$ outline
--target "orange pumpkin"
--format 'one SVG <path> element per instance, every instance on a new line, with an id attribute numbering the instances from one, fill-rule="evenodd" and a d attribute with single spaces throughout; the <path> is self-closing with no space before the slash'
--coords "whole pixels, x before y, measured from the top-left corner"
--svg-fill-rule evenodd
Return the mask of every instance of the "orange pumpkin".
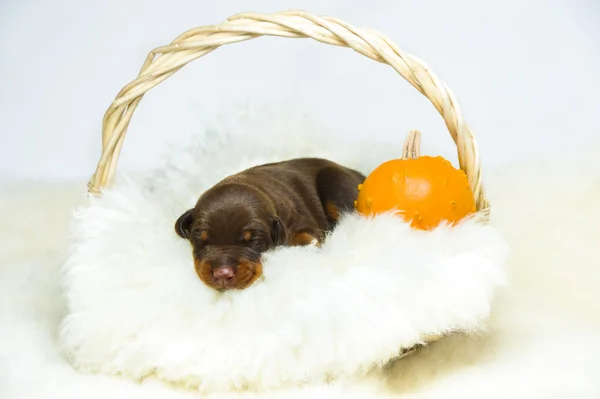
<path id="1" fill-rule="evenodd" d="M 474 198 L 465 173 L 461 170 L 454 168 L 450 162 L 441 157 L 419 156 L 418 149 L 410 148 L 418 145 L 419 133 L 415 131 L 411 133 L 405 145 L 404 158 L 387 161 L 376 168 L 359 187 L 359 194 L 355 204 L 357 211 L 366 216 L 374 215 L 394 210 L 398 211 L 411 226 L 418 229 L 427 230 L 435 228 L 443 221 L 453 223 L 476 211 Z M 408 155 L 412 151 L 412 157 Z"/>

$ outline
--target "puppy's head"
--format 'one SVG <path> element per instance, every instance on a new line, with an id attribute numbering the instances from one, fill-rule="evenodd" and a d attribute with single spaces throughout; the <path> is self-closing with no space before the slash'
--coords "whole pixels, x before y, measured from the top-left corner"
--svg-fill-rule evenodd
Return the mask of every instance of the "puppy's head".
<path id="1" fill-rule="evenodd" d="M 266 197 L 249 187 L 230 184 L 215 187 L 201 196 L 195 207 L 182 214 L 175 223 L 175 230 L 179 236 L 189 240 L 192 246 L 195 270 L 201 280 L 208 286 L 221 291 L 233 289 L 245 289 L 254 283 L 262 274 L 261 253 L 286 242 L 286 232 L 280 220 L 276 215 L 272 202 Z"/>

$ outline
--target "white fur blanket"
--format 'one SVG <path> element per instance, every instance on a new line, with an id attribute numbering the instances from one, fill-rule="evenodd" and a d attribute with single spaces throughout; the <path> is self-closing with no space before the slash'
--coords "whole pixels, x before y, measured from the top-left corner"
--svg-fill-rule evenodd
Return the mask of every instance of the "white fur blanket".
<path id="1" fill-rule="evenodd" d="M 477 338 L 460 336 L 441 341 L 403 360 L 401 365 L 358 379 L 340 381 L 333 384 L 264 394 L 226 394 L 212 397 L 275 397 L 279 398 L 334 397 L 480 398 L 513 397 L 593 398 L 599 396 L 600 354 L 600 296 L 597 292 L 600 275 L 600 266 L 593 248 L 600 239 L 600 173 L 590 158 L 577 161 L 572 160 L 551 168 L 545 165 L 520 165 L 510 169 L 486 170 L 486 182 L 492 202 L 494 223 L 502 228 L 510 243 L 512 255 L 509 264 L 509 284 L 495 300 L 488 333 Z M 5 398 L 60 398 L 99 397 L 156 398 L 199 397 L 196 393 L 180 390 L 150 381 L 140 385 L 129 381 L 76 373 L 59 355 L 56 343 L 59 324 L 65 313 L 65 304 L 59 284 L 59 270 L 65 259 L 67 225 L 73 205 L 82 202 L 83 183 L 77 186 L 31 184 L 3 185 L 0 206 L 2 222 L 0 229 L 0 397 Z M 381 161 L 374 158 L 366 160 L 366 170 Z M 299 150 L 310 143 L 299 141 Z M 384 158 L 397 150 L 388 148 Z"/>

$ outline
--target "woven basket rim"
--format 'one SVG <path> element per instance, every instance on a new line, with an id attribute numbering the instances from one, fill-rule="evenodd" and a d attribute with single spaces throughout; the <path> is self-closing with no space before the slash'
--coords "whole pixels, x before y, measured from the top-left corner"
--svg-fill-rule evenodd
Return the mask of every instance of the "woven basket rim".
<path id="1" fill-rule="evenodd" d="M 202 26 L 188 30 L 176 37 L 170 44 L 158 47 L 150 51 L 137 77 L 122 88 L 104 114 L 102 126 L 102 152 L 95 171 L 88 184 L 88 190 L 91 194 L 100 195 L 102 190 L 113 182 L 118 160 L 132 115 L 146 92 L 167 79 L 184 66 L 226 44 L 241 42 L 264 36 L 295 38 L 310 38 L 326 44 L 350 48 L 363 55 L 391 67 L 431 102 L 442 117 L 457 148 L 460 169 L 465 172 L 475 200 L 477 211 L 489 214 L 489 203 L 484 192 L 478 146 L 475 137 L 462 116 L 460 107 L 453 93 L 441 79 L 421 60 L 415 56 L 404 52 L 389 38 L 376 30 L 355 27 L 335 17 L 319 16 L 300 10 L 291 10 L 268 14 L 248 12 L 234 15 L 219 24 Z"/>

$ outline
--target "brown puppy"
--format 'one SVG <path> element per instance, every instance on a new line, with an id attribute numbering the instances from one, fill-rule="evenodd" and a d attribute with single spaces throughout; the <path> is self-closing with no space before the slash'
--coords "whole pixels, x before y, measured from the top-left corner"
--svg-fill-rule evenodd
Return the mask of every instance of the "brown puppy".
<path id="1" fill-rule="evenodd" d="M 253 284 L 262 274 L 261 254 L 277 246 L 289 246 L 306 245 L 314 241 L 320 244 L 327 233 L 334 227 L 342 213 L 352 211 L 354 201 L 358 194 L 358 185 L 366 178 L 360 173 L 324 159 L 314 158 L 301 158 L 257 166 L 226 178 L 202 194 L 194 207 L 180 216 L 174 225 L 178 235 L 189 240 L 192 246 L 195 269 L 201 280 L 207 285 L 218 290 L 243 289 Z"/>

